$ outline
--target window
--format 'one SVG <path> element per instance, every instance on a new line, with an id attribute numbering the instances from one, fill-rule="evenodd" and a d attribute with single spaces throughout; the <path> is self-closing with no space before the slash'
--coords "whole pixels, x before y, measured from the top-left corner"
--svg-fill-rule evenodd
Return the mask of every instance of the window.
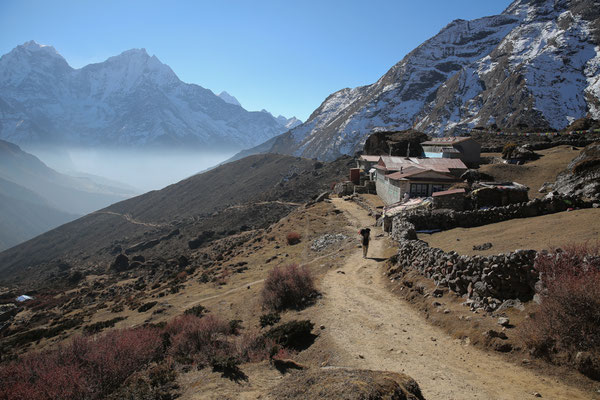
<path id="1" fill-rule="evenodd" d="M 440 191 L 442 191 L 446 190 L 447 186 L 446 185 L 438 184 L 432 184 L 432 193 Z"/>
<path id="2" fill-rule="evenodd" d="M 429 193 L 428 192 L 428 184 L 411 184 L 410 187 L 410 197 L 427 197 Z"/>

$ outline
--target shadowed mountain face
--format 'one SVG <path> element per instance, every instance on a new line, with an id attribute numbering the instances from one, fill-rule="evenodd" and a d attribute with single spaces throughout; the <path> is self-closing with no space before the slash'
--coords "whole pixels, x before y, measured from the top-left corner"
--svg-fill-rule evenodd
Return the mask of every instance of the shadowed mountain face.
<path id="1" fill-rule="evenodd" d="M 51 46 L 44 46 L 31 41 L 17 47 L 0 58 L 0 138 L 19 144 L 35 145 L 44 144 L 52 145 L 122 147 L 226 148 L 233 150 L 253 146 L 287 130 L 286 123 L 279 122 L 268 113 L 247 111 L 237 104 L 231 104 L 201 86 L 183 83 L 169 67 L 142 49 L 133 49 L 96 64 L 91 64 L 79 69 L 72 69 L 63 57 Z"/>
<path id="2" fill-rule="evenodd" d="M 269 154 L 252 156 L 223 165 L 205 173 L 194 176 L 166 188 L 123 201 L 59 227 L 22 244 L 0 253 L 0 279 L 9 280 L 32 279 L 31 271 L 36 271 L 35 279 L 42 279 L 58 272 L 60 265 L 65 263 L 92 271 L 98 268 L 105 270 L 116 254 L 129 249 L 143 248 L 144 255 L 165 258 L 174 257 L 190 252 L 190 241 L 205 238 L 210 241 L 238 232 L 266 227 L 280 219 L 294 208 L 330 188 L 331 184 L 345 177 L 349 166 L 355 162 L 348 157 L 329 163 L 282 155 Z"/>
<path id="3" fill-rule="evenodd" d="M 66 213 L 52 207 L 46 200 L 35 193 L 21 186 L 7 180 L 0 178 L 0 251 L 11 247 L 34 237 L 40 234 L 78 217 L 77 215 Z"/>
<path id="4" fill-rule="evenodd" d="M 0 140 L 0 250 L 6 249 L 65 223 L 69 222 L 82 215 L 132 196 L 132 193 L 125 193 L 122 189 L 113 187 L 107 184 L 98 184 L 87 178 L 77 178 L 61 174 L 48 167 L 34 156 L 23 151 L 16 145 Z"/>
<path id="5" fill-rule="evenodd" d="M 331 94 L 313 113 L 305 123 L 271 141 L 266 151 L 263 146 L 250 151 L 255 153 L 268 151 L 331 160 L 342 154 L 352 154 L 360 149 L 375 126 L 391 130 L 403 130 L 411 128 L 436 136 L 458 131 L 462 128 L 487 127 L 515 130 L 538 129 L 545 130 L 566 128 L 573 120 L 587 115 L 600 120 L 600 54 L 597 47 L 600 43 L 600 1 L 593 0 L 516 0 L 502 14 L 469 21 L 457 20 L 450 23 L 436 35 L 413 50 L 374 84 L 351 89 L 347 88 Z"/>
<path id="6" fill-rule="evenodd" d="M 48 167 L 36 157 L 21 150 L 18 146 L 8 142 L 0 140 L 0 177 L 23 187 L 43 198 L 47 205 L 66 213 L 82 215 L 122 200 L 132 195 L 132 193 L 125 193 L 120 189 L 94 183 L 91 179 L 71 177 L 60 173 Z"/>

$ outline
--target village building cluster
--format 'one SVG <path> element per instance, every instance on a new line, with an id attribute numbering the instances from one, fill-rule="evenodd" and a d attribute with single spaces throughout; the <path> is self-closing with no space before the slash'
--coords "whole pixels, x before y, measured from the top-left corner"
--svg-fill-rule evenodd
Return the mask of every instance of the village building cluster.
<path id="1" fill-rule="evenodd" d="M 335 190 L 338 194 L 369 193 L 377 194 L 385 205 L 382 216 L 392 216 L 409 209 L 424 207 L 453 209 L 461 211 L 470 208 L 481 208 L 498 206 L 527 201 L 527 187 L 513 182 L 504 183 L 472 181 L 468 174 L 480 165 L 481 145 L 471 137 L 441 137 L 421 142 L 422 153 L 420 157 L 408 157 L 409 150 L 406 157 L 399 156 L 366 154 L 358 156 L 356 160 L 356 168 L 351 168 L 349 181 L 338 183 Z"/>

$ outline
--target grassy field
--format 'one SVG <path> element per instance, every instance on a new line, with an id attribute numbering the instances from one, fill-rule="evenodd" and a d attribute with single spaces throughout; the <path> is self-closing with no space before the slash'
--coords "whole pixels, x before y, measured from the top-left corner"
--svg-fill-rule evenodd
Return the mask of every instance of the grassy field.
<path id="1" fill-rule="evenodd" d="M 538 190 L 545 182 L 554 182 L 558 173 L 564 170 L 572 159 L 576 157 L 580 152 L 580 150 L 575 150 L 570 146 L 558 146 L 553 148 L 536 151 L 541 157 L 537 160 L 522 165 L 502 164 L 490 164 L 481 166 L 480 171 L 493 176 L 496 181 L 514 181 L 525 185 L 530 188 L 529 193 L 529 198 L 543 197 L 546 193 L 539 193 Z M 500 157 L 501 153 L 483 153 L 482 156 L 487 157 Z"/>
<path id="2" fill-rule="evenodd" d="M 430 246 L 440 248 L 446 251 L 455 251 L 461 254 L 475 254 L 484 255 L 512 251 L 518 249 L 531 249 L 540 250 L 572 243 L 577 243 L 600 240 L 600 209 L 583 209 L 525 219 L 516 219 L 474 228 L 457 228 L 429 235 L 425 234 L 419 234 L 419 238 L 427 242 Z M 484 251 L 473 250 L 473 246 L 482 244 L 488 242 L 492 243 L 493 247 Z"/>

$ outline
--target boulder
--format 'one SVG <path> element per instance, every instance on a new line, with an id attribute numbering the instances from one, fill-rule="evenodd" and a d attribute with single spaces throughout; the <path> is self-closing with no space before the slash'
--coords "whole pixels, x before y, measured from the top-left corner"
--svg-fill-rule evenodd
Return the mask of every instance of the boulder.
<path id="1" fill-rule="evenodd" d="M 409 156 L 414 157 L 419 157 L 424 153 L 420 143 L 428 140 L 428 136 L 424 133 L 410 129 L 401 131 L 380 131 L 372 133 L 367 139 L 365 143 L 363 153 L 370 155 L 380 155 L 407 156 L 407 151 L 410 145 L 410 152 Z"/>
<path id="2" fill-rule="evenodd" d="M 582 196 L 588 199 L 596 199 L 600 198 L 600 142 L 594 142 L 584 148 L 580 154 L 572 160 L 565 170 L 558 175 L 553 188 L 560 194 L 567 195 Z"/>
<path id="3" fill-rule="evenodd" d="M 113 270 L 117 272 L 125 271 L 129 269 L 130 267 L 129 262 L 129 258 L 124 254 L 119 254 L 111 265 L 110 268 Z"/>
<path id="4" fill-rule="evenodd" d="M 361 399 L 380 400 L 388 399 L 403 400 L 425 400 L 419 387 L 415 380 L 404 374 L 389 372 L 365 370 L 335 369 L 308 369 L 291 373 L 269 392 L 271 398 L 281 400 L 298 400 L 302 399 L 325 400 L 336 399 L 357 400 Z"/>

